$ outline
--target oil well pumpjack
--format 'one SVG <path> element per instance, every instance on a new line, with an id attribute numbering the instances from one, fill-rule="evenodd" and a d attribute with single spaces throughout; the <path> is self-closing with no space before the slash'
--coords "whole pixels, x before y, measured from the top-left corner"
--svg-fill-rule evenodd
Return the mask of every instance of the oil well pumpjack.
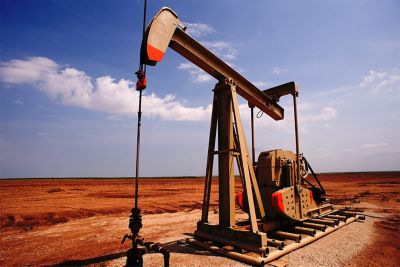
<path id="1" fill-rule="evenodd" d="M 291 82 L 262 91 L 185 32 L 186 28 L 180 21 L 175 12 L 169 8 L 162 8 L 147 26 L 142 42 L 141 53 L 141 64 L 154 66 L 163 59 L 168 46 L 218 80 L 214 89 L 209 142 L 207 158 L 202 214 L 193 238 L 187 239 L 188 243 L 219 254 L 253 265 L 263 265 L 289 252 L 312 242 L 352 222 L 365 217 L 352 209 L 337 209 L 325 200 L 325 191 L 307 160 L 300 154 L 297 121 L 297 106 L 298 88 L 295 83 Z M 296 146 L 296 153 L 279 149 L 259 153 L 258 162 L 254 162 L 254 140 L 253 144 L 253 161 L 250 156 L 239 111 L 238 94 L 248 101 L 252 116 L 251 124 L 253 136 L 253 107 L 257 108 L 275 120 L 283 120 L 285 111 L 278 103 L 281 96 L 292 95 L 293 99 Z M 219 223 L 211 224 L 208 219 L 211 190 L 214 155 L 218 155 L 219 213 Z M 235 177 L 234 161 L 236 161 L 243 190 L 235 195 Z M 236 220 L 236 203 L 248 214 L 248 220 Z M 310 170 L 319 186 L 315 186 L 306 178 Z M 218 147 L 215 151 L 216 137 L 218 134 Z"/>

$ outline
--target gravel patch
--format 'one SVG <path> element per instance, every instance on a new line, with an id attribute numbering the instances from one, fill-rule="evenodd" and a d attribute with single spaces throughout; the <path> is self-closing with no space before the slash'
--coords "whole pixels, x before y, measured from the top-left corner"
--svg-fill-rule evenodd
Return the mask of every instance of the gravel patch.
<path id="1" fill-rule="evenodd" d="M 144 227 L 144 235 L 148 241 L 166 243 L 165 247 L 171 251 L 171 255 L 170 262 L 171 266 L 247 266 L 247 265 L 203 250 L 188 246 L 184 241 L 195 229 L 197 221 L 200 217 L 201 212 L 198 210 L 188 212 L 181 212 L 168 214 L 146 215 L 143 217 Z M 373 222 L 377 219 L 367 218 L 367 220 L 349 224 L 309 245 L 299 249 L 284 256 L 279 260 L 279 264 L 286 263 L 290 266 L 346 266 L 349 261 L 364 248 L 373 241 L 372 235 L 373 231 Z M 161 254 L 146 254 L 144 257 L 144 266 L 163 266 L 163 258 Z M 106 266 L 124 266 L 126 258 L 122 257 L 105 263 Z M 212 220 L 218 219 L 218 214 L 210 214 Z M 152 240 L 148 237 L 157 238 Z"/>
<path id="2" fill-rule="evenodd" d="M 318 240 L 281 258 L 288 261 L 289 265 L 287 266 L 344 266 L 356 255 L 362 251 L 365 247 L 373 241 L 373 221 L 369 218 L 365 221 L 357 221 L 345 226 L 330 234 Z"/>

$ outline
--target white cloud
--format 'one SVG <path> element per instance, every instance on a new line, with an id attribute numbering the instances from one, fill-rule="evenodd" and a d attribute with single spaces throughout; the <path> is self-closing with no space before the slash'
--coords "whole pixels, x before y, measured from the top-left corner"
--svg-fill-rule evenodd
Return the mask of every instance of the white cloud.
<path id="1" fill-rule="evenodd" d="M 298 116 L 299 120 L 298 125 L 301 133 L 306 134 L 312 132 L 313 127 L 321 127 L 328 128 L 332 126 L 329 123 L 336 119 L 338 113 L 336 109 L 330 106 L 323 106 L 323 104 L 314 102 L 304 102 L 298 104 Z M 273 129 L 277 129 L 289 133 L 293 133 L 294 129 L 294 124 L 293 105 L 291 102 L 291 97 L 282 99 L 281 104 L 285 111 L 285 118 L 277 122 L 256 108 L 254 111 L 258 118 L 255 124 L 256 128 Z M 250 112 L 247 104 L 240 104 L 240 110 L 243 121 L 246 123 L 250 121 Z"/>
<path id="2" fill-rule="evenodd" d="M 360 88 L 365 88 L 375 95 L 377 94 L 400 93 L 400 70 L 395 69 L 390 73 L 381 71 L 377 71 L 371 70 L 368 75 L 364 77 L 362 82 L 360 84 Z"/>
<path id="3" fill-rule="evenodd" d="M 252 82 L 255 86 L 262 90 L 264 90 L 270 87 L 272 87 L 271 84 L 263 81 L 254 81 L 256 82 Z"/>
<path id="4" fill-rule="evenodd" d="M 186 107 L 175 99 L 174 95 L 168 95 L 163 98 L 159 98 L 154 94 L 152 94 L 143 100 L 143 109 L 148 111 L 150 117 L 160 117 L 165 120 L 188 121 L 210 120 L 212 107 L 209 105 L 206 107 L 198 107 L 194 108 Z"/>
<path id="5" fill-rule="evenodd" d="M 331 107 L 324 107 L 316 114 L 310 114 L 302 116 L 302 122 L 326 122 L 331 120 L 337 117 L 337 110 Z"/>
<path id="6" fill-rule="evenodd" d="M 198 38 L 203 37 L 210 34 L 215 32 L 215 29 L 211 26 L 207 24 L 201 23 L 194 23 L 184 22 L 184 24 L 187 28 L 186 29 L 186 33 L 187 33 L 193 37 Z"/>
<path id="7" fill-rule="evenodd" d="M 298 111 L 307 111 L 312 110 L 316 108 L 320 107 L 320 104 L 313 102 L 305 102 L 303 101 L 298 104 Z"/>
<path id="8" fill-rule="evenodd" d="M 232 67 L 235 65 L 231 61 L 236 59 L 238 52 L 231 43 L 223 41 L 200 41 L 200 43 L 221 59 L 225 61 L 225 63 Z M 188 72 L 193 82 L 198 83 L 207 82 L 213 79 L 211 76 L 193 64 L 191 63 L 181 63 L 177 68 Z M 184 24 L 187 28 L 186 27 L 186 32 L 193 37 L 200 38 L 215 32 L 215 29 L 211 26 L 207 24 L 201 23 L 194 23 L 184 22 Z"/>
<path id="9" fill-rule="evenodd" d="M 203 45 L 217 56 L 221 58 L 227 64 L 232 67 L 236 65 L 228 61 L 236 59 L 237 51 L 233 46 L 233 45 L 227 42 L 221 41 L 215 41 L 211 42 L 205 41 L 206 42 L 201 42 Z M 197 83 L 206 82 L 212 80 L 212 76 L 211 76 L 199 68 L 195 65 L 189 62 L 179 64 L 178 69 L 184 70 L 188 72 L 190 76 L 192 81 Z"/>
<path id="10" fill-rule="evenodd" d="M 396 144 L 391 144 L 387 142 L 378 142 L 374 143 L 366 143 L 360 146 L 365 150 L 362 152 L 366 154 L 364 155 L 373 156 L 377 156 L 390 155 L 394 156 L 396 155 L 400 155 L 400 150 L 398 145 Z"/>
<path id="11" fill-rule="evenodd" d="M 135 89 L 135 85 L 132 81 L 123 79 L 116 81 L 109 76 L 103 76 L 96 79 L 93 79 L 84 72 L 70 67 L 65 68 L 50 59 L 42 57 L 32 57 L 25 60 L 13 60 L 1 63 L 0 68 L 0 80 L 4 83 L 10 85 L 17 85 L 26 84 L 31 85 L 43 92 L 50 98 L 55 101 L 59 101 L 63 104 L 72 106 L 76 106 L 108 113 L 114 115 L 135 115 L 137 112 L 138 98 L 139 94 Z M 157 117 L 165 120 L 192 121 L 205 120 L 209 119 L 211 112 L 211 106 L 203 107 L 187 107 L 172 95 L 168 95 L 164 97 L 159 97 L 153 94 L 143 96 L 143 107 L 146 111 L 143 116 Z"/>
<path id="12" fill-rule="evenodd" d="M 363 149 L 364 148 L 370 149 L 381 148 L 389 146 L 389 144 L 384 142 L 379 142 L 381 143 L 367 143 L 362 145 Z"/>
<path id="13" fill-rule="evenodd" d="M 363 77 L 359 83 L 340 87 L 334 89 L 321 91 L 318 95 L 322 96 L 327 95 L 337 94 L 339 93 L 343 96 L 348 97 L 356 95 L 370 96 L 375 97 L 379 95 L 386 97 L 390 95 L 389 101 L 395 97 L 398 98 L 400 95 L 400 71 L 398 68 L 394 68 L 390 71 L 382 71 L 370 70 L 367 75 Z"/>
<path id="14" fill-rule="evenodd" d="M 13 102 L 13 103 L 18 105 L 22 105 L 25 103 L 19 99 L 18 99 L 14 101 Z"/>
<path id="15" fill-rule="evenodd" d="M 381 79 L 386 77 L 387 75 L 387 73 L 383 72 L 379 72 L 372 70 L 370 70 L 368 75 L 364 77 L 362 82 L 359 84 L 363 87 L 369 86 L 373 84 L 376 80 L 381 80 Z"/>
<path id="16" fill-rule="evenodd" d="M 228 42 L 222 41 L 205 41 L 200 43 L 204 44 L 203 45 L 216 55 L 222 59 L 227 61 L 236 59 L 238 52 L 234 47 L 234 45 Z"/>
<path id="17" fill-rule="evenodd" d="M 289 69 L 278 67 L 273 67 L 272 70 L 272 74 L 279 75 L 282 73 L 289 71 L 287 70 Z"/>
<path id="18" fill-rule="evenodd" d="M 33 57 L 28 60 L 12 60 L 8 62 L 1 62 L 1 78 L 3 82 L 10 84 L 30 83 L 34 83 L 45 78 L 48 73 L 56 71 L 58 66 L 55 62 L 47 58 L 43 57 Z"/>
<path id="19" fill-rule="evenodd" d="M 213 77 L 195 65 L 189 62 L 190 63 L 181 63 L 178 67 L 178 69 L 184 70 L 188 72 L 192 81 L 196 83 L 208 82 L 208 81 L 212 80 Z"/>
<path id="20" fill-rule="evenodd" d="M 124 119 L 123 118 L 119 116 L 113 115 L 111 115 L 107 117 L 107 119 L 116 121 L 120 121 Z"/>

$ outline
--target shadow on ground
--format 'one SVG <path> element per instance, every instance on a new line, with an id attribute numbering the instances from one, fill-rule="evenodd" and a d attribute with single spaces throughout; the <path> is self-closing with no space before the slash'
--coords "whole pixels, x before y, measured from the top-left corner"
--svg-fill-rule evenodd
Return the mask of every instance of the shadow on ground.
<path id="1" fill-rule="evenodd" d="M 55 267 L 56 266 L 85 266 L 93 264 L 98 264 L 113 260 L 127 256 L 125 251 L 123 252 L 115 253 L 91 258 L 76 260 L 69 260 L 53 265 L 47 265 L 48 267 L 51 266 Z M 197 255 L 208 255 L 213 253 L 206 251 L 190 246 L 186 243 L 185 239 L 181 239 L 173 241 L 163 244 L 163 247 L 167 249 L 172 253 L 188 254 Z M 185 233 L 183 234 L 189 237 L 193 237 L 193 234 L 189 233 Z"/>

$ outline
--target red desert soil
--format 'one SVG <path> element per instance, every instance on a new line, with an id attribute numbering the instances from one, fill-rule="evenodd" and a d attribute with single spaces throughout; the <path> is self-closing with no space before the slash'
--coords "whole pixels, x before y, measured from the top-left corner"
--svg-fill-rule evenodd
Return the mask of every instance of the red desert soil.
<path id="1" fill-rule="evenodd" d="M 89 220 L 111 220 L 115 218 L 126 218 L 127 223 L 130 209 L 133 205 L 134 184 L 132 179 L 0 179 L 0 235 L 0 266 L 21 266 L 27 263 L 31 266 L 63 263 L 71 260 L 88 259 L 123 252 L 129 247 L 128 243 L 122 245 L 118 244 L 123 233 L 115 233 L 112 227 L 90 228 L 81 226 Z M 345 173 L 321 174 L 320 178 L 332 202 L 338 205 L 355 205 L 367 212 L 379 213 L 381 217 L 374 224 L 376 234 L 373 243 L 367 247 L 348 264 L 352 266 L 398 266 L 400 259 L 400 172 L 379 172 L 377 173 Z M 139 204 L 144 214 L 156 214 L 193 211 L 201 208 L 204 180 L 199 178 L 167 178 L 157 179 L 140 179 Z M 214 181 L 211 211 L 217 208 L 217 181 Z M 62 225 L 68 222 L 76 226 L 83 232 L 59 230 Z M 240 181 L 237 180 L 236 189 L 241 189 Z M 172 229 L 165 229 L 166 234 Z"/>

